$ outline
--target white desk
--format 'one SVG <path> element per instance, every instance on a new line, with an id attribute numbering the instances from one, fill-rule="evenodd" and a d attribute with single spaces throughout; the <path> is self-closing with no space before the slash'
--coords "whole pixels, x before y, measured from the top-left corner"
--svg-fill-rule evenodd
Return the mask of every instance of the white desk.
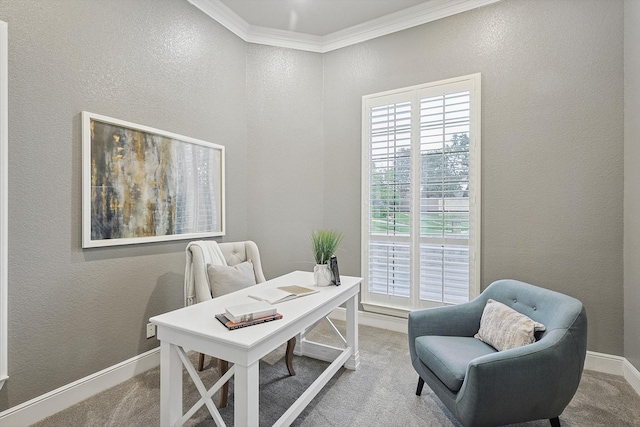
<path id="1" fill-rule="evenodd" d="M 224 307 L 255 301 L 247 296 L 253 288 L 245 289 L 211 300 L 153 317 L 149 320 L 157 326 L 157 337 L 161 342 L 161 426 L 181 425 L 192 416 L 199 407 L 206 405 L 218 426 L 225 425 L 211 398 L 216 391 L 233 375 L 234 379 L 234 422 L 236 426 L 259 426 L 259 360 L 273 350 L 327 316 L 333 309 L 346 302 L 346 348 L 340 349 L 299 339 L 296 353 L 333 361 L 329 366 L 283 415 L 274 425 L 290 425 L 304 408 L 343 365 L 348 369 L 355 370 L 359 364 L 357 313 L 358 296 L 362 279 L 357 277 L 341 276 L 341 286 L 318 287 L 318 293 L 277 304 L 278 312 L 283 315 L 283 319 L 230 331 L 225 328 L 213 315 L 224 312 Z M 228 372 L 209 390 L 204 387 L 195 369 L 185 355 L 185 348 L 216 357 L 234 363 Z M 182 410 L 182 368 L 184 364 L 202 397 L 198 403 L 183 415 Z M 292 284 L 313 286 L 313 273 L 297 271 L 257 285 L 273 287 Z"/>

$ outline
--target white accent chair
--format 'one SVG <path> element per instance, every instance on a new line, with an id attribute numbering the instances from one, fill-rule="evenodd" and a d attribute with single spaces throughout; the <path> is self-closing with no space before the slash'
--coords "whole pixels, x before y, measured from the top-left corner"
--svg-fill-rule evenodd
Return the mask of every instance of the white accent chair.
<path id="1" fill-rule="evenodd" d="M 241 241 L 239 242 L 231 242 L 217 243 L 223 255 L 228 266 L 233 266 L 249 260 L 251 260 L 254 270 L 257 285 L 266 281 L 262 269 L 259 251 L 257 245 L 252 241 Z M 190 257 L 192 264 L 192 272 L 195 289 L 209 289 L 210 293 L 202 292 L 196 292 L 196 297 L 195 301 L 189 301 L 185 290 L 185 305 L 202 302 L 212 298 L 207 269 L 206 255 L 203 253 L 202 248 L 196 245 L 189 245 L 186 250 L 192 252 Z M 295 375 L 292 362 L 293 354 L 296 342 L 296 337 L 292 337 L 287 343 L 286 358 L 286 365 L 290 375 Z M 226 407 L 228 394 L 228 383 L 222 387 L 221 391 L 220 408 Z M 228 369 L 228 362 L 223 360 L 218 359 L 218 371 L 221 377 Z M 204 367 L 204 354 L 199 354 L 198 371 L 202 371 Z"/>

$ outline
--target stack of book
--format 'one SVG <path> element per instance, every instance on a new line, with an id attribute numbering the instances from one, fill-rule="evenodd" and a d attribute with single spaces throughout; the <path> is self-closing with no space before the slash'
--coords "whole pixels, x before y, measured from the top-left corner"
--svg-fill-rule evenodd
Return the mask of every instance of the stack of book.
<path id="1" fill-rule="evenodd" d="M 276 307 L 265 301 L 259 301 L 246 304 L 238 305 L 225 308 L 225 313 L 214 316 L 229 329 L 235 329 L 275 320 L 281 319 L 282 315 L 278 313 Z"/>

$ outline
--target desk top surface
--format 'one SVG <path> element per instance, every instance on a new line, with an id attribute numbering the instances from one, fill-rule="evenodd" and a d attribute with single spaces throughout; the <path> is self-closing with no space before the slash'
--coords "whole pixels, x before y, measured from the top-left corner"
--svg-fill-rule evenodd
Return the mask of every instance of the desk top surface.
<path id="1" fill-rule="evenodd" d="M 158 326 L 158 339 L 163 340 L 163 329 L 176 331 L 185 334 L 202 337 L 222 344 L 226 343 L 238 347 L 251 347 L 261 340 L 292 324 L 299 321 L 317 310 L 323 310 L 332 309 L 344 302 L 344 298 L 358 293 L 362 278 L 341 275 L 341 286 L 334 286 L 318 287 L 314 285 L 313 272 L 294 271 L 290 273 L 251 287 L 240 290 L 217 298 L 152 317 L 149 321 Z M 287 285 L 299 285 L 318 289 L 320 292 L 275 304 L 279 313 L 283 315 L 282 319 L 233 330 L 229 330 L 216 319 L 214 315 L 225 312 L 225 307 L 257 301 L 247 296 L 255 289 L 259 287 L 277 287 Z"/>

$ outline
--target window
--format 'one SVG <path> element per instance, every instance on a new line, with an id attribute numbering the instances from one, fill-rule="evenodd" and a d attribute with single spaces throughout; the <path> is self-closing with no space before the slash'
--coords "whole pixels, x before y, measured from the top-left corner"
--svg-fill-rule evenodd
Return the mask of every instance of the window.
<path id="1" fill-rule="evenodd" d="M 480 256 L 480 74 L 467 76 L 363 97 L 362 273 L 365 279 L 361 302 L 366 310 L 405 316 L 410 309 L 465 302 L 477 295 L 479 290 Z"/>

